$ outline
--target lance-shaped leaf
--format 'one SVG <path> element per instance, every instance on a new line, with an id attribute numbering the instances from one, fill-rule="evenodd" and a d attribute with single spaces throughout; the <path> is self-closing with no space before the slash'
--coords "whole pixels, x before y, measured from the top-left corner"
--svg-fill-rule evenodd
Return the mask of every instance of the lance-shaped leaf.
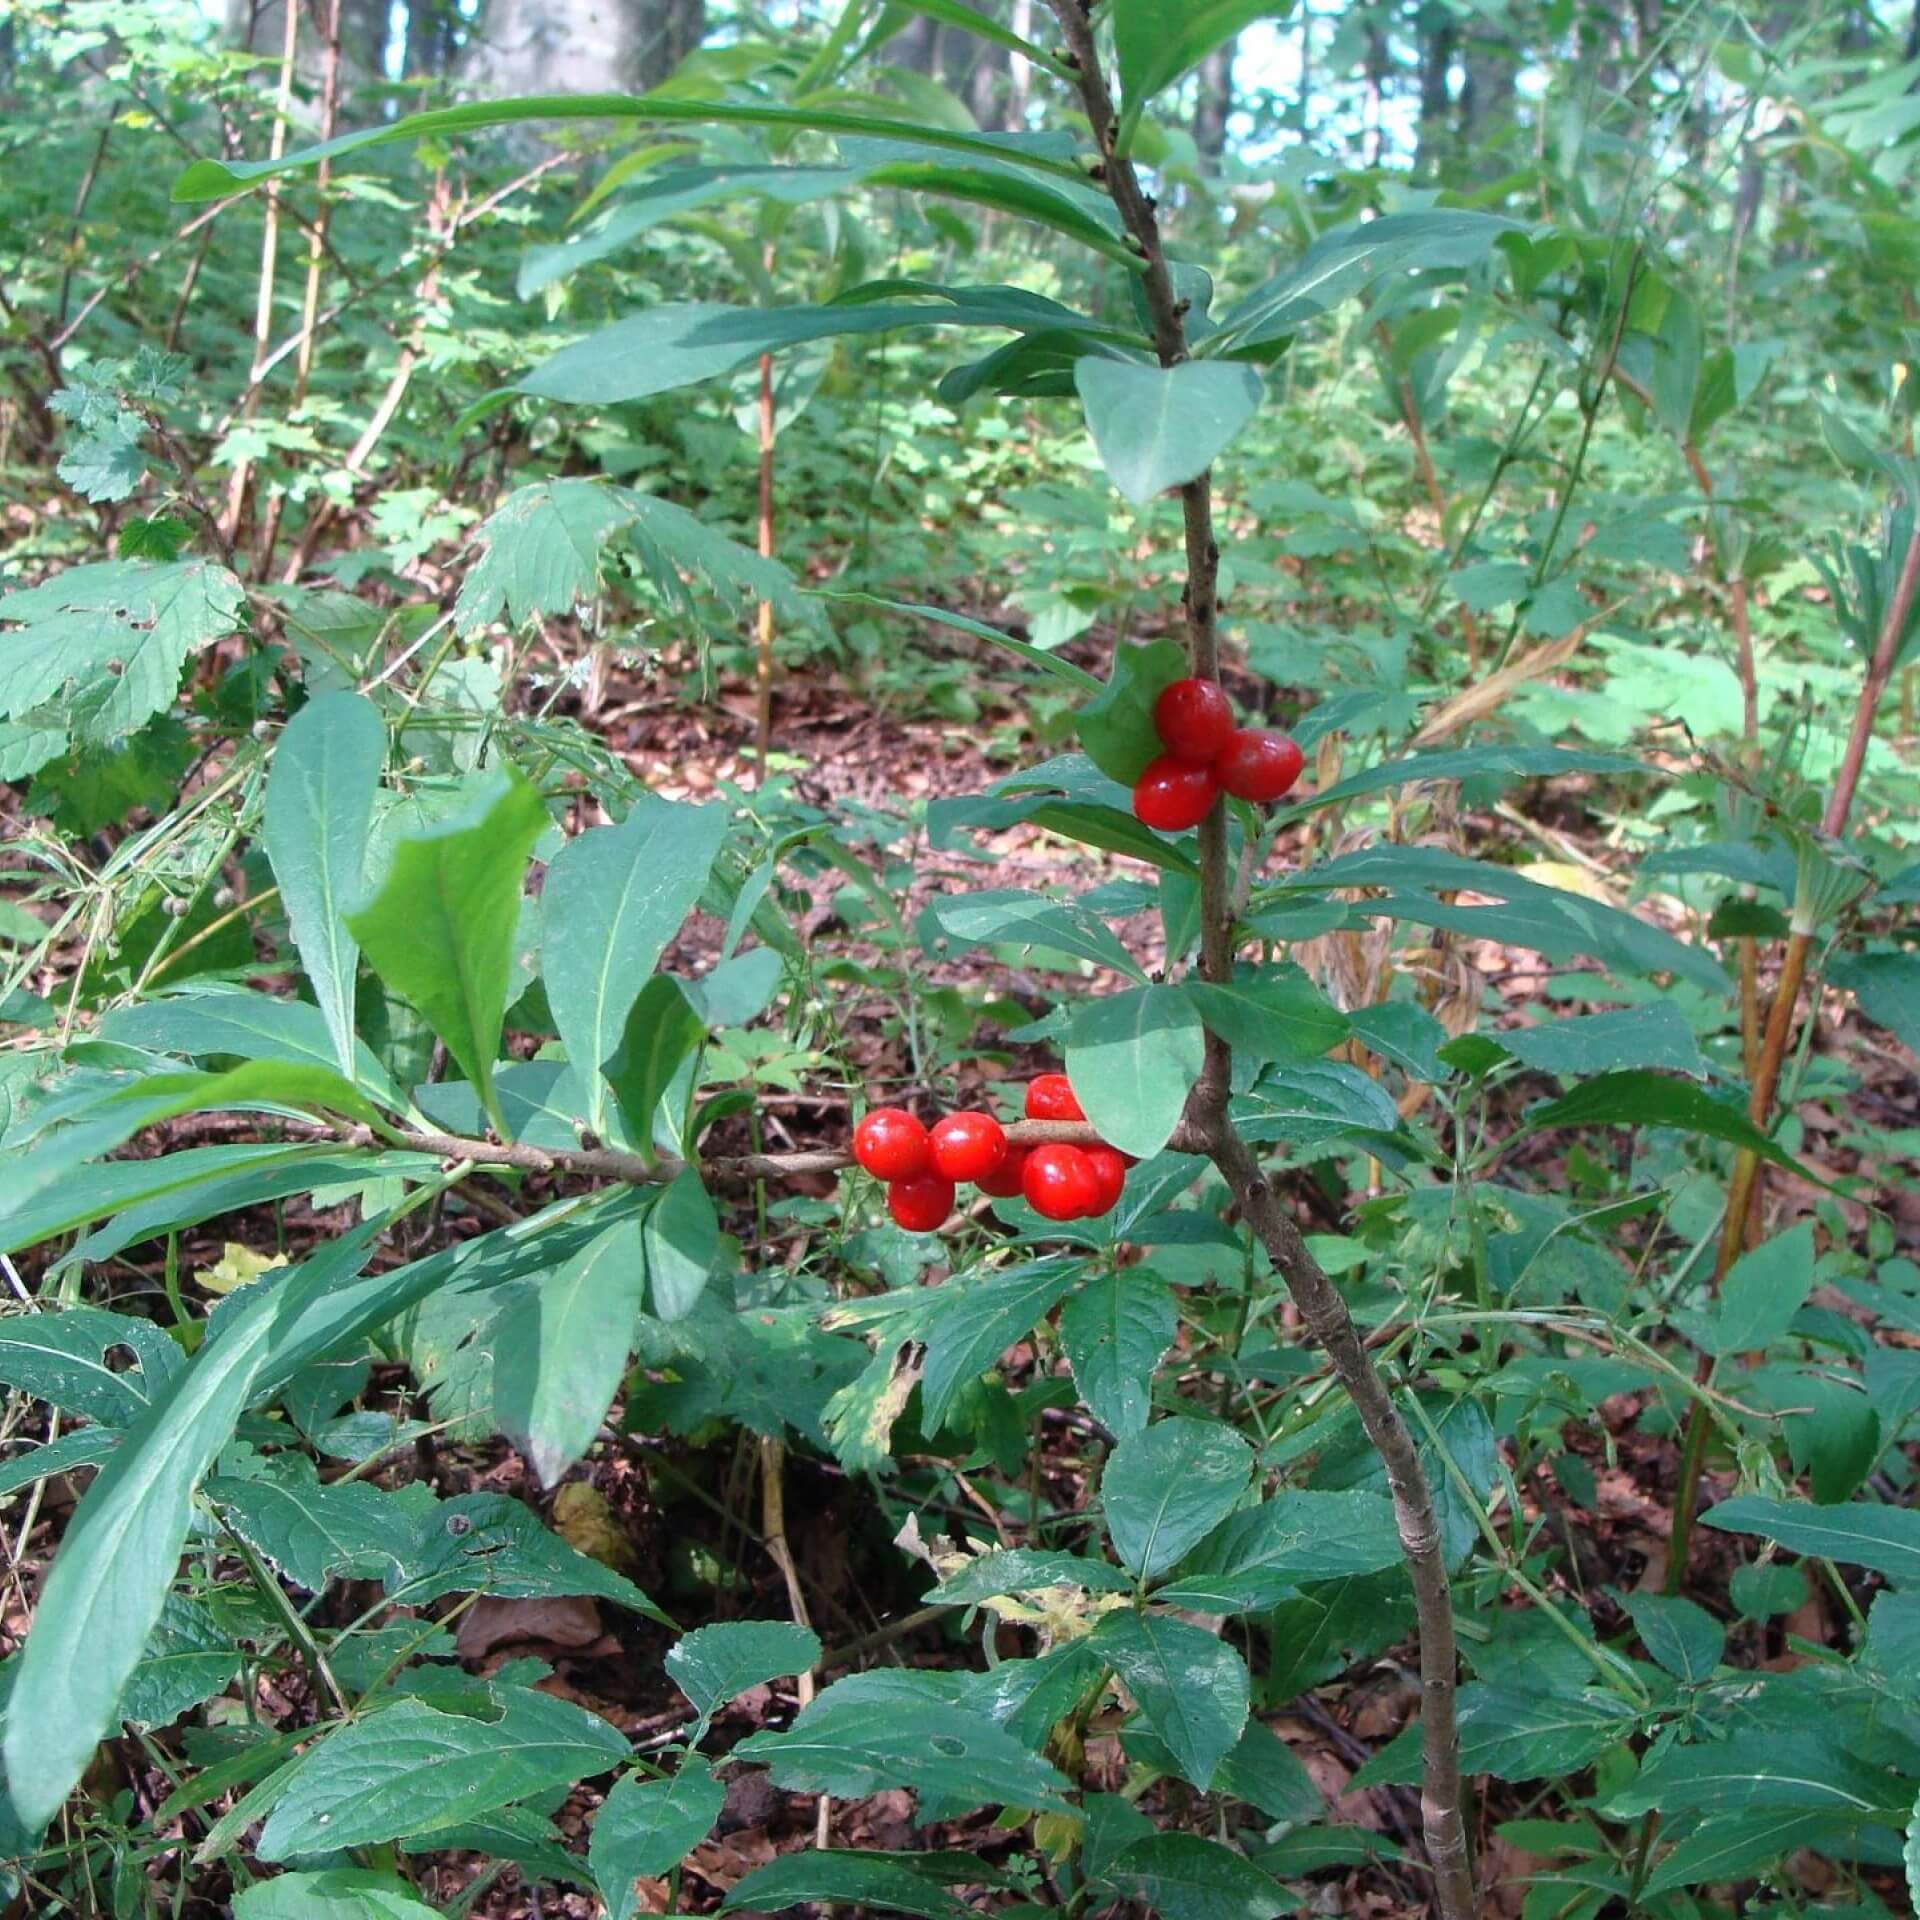
<path id="1" fill-rule="evenodd" d="M 541 896 L 542 972 L 550 1008 L 587 1100 L 588 1125 L 603 1137 L 608 1133 L 608 1086 L 599 1069 L 617 1052 L 630 1011 L 669 942 L 702 894 L 727 829 L 724 807 L 677 805 L 647 794 L 638 801 L 621 824 L 589 830 L 566 843 L 549 865 Z"/>
<path id="2" fill-rule="evenodd" d="M 456 814 L 396 844 L 387 874 L 373 897 L 349 916 L 349 926 L 384 982 L 415 1005 L 462 1069 L 503 1138 L 507 1133 L 493 1086 L 493 1068 L 506 1007 L 524 874 L 532 845 L 548 822 L 538 791 L 510 768 L 478 778 L 470 802 Z"/>
<path id="3" fill-rule="evenodd" d="M 495 1411 L 503 1432 L 524 1452 L 542 1485 L 551 1488 L 593 1442 L 625 1372 L 645 1277 L 639 1224 L 630 1219 L 616 1222 L 533 1287 L 520 1295 L 493 1324 Z"/>
<path id="4" fill-rule="evenodd" d="M 262 838 L 300 956 L 333 1046 L 334 1062 L 349 1079 L 355 1077 L 354 997 L 359 946 L 345 918 L 363 894 L 368 841 L 385 748 L 385 729 L 375 706 L 359 694 L 341 691 L 322 694 L 303 707 L 281 735 L 267 787 Z"/>

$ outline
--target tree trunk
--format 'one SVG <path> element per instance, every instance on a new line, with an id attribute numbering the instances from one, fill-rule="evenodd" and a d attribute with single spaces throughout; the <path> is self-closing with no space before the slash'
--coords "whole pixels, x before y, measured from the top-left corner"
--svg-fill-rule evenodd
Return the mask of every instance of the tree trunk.
<path id="1" fill-rule="evenodd" d="M 1234 109 L 1234 66 L 1238 38 L 1230 38 L 1206 57 L 1198 71 L 1198 88 L 1191 132 L 1201 155 L 1217 165 L 1225 151 L 1228 122 Z"/>
<path id="2" fill-rule="evenodd" d="M 707 27 L 705 0 L 645 0 L 641 7 L 643 24 L 639 63 L 639 83 L 649 89 L 666 81 L 686 57 L 700 45 Z"/>
<path id="3" fill-rule="evenodd" d="M 1438 177 L 1447 155 L 1449 121 L 1451 116 L 1451 67 L 1455 58 L 1456 29 L 1450 10 L 1424 0 L 1416 22 L 1419 44 L 1419 115 L 1414 171 L 1416 178 L 1429 181 Z"/>
<path id="4" fill-rule="evenodd" d="M 1511 124 L 1516 87 L 1519 50 L 1515 37 L 1484 30 L 1470 33 L 1460 51 L 1464 80 L 1459 94 L 1457 120 L 1460 152 L 1469 152 L 1497 138 L 1503 126 Z"/>

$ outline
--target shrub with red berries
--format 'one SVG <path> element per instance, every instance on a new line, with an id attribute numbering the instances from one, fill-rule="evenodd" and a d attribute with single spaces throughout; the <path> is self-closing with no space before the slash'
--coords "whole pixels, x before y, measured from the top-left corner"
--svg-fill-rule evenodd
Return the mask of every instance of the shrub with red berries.
<path id="1" fill-rule="evenodd" d="M 952 1214 L 958 1184 L 970 1184 L 992 1199 L 1023 1197 L 1043 1217 L 1058 1221 L 1097 1217 L 1110 1212 L 1120 1199 L 1130 1158 L 1110 1146 L 1049 1142 L 1033 1146 L 1015 1143 L 995 1116 L 978 1109 L 944 1115 L 930 1129 L 904 1108 L 882 1107 L 870 1111 L 855 1128 L 851 1150 L 856 1164 L 886 1185 L 889 1214 L 906 1232 L 936 1232 Z M 1027 1086 L 1023 1109 L 1028 1120 L 1080 1123 L 1086 1116 L 1065 1074 L 1045 1072 Z"/>
<path id="2" fill-rule="evenodd" d="M 1181 832 L 1199 825 L 1222 792 L 1254 804 L 1272 804 L 1291 790 L 1304 768 L 1304 754 L 1289 736 L 1270 729 L 1235 727 L 1228 697 L 1216 681 L 1189 676 L 1169 683 L 1158 695 L 1153 712 L 1155 732 L 1165 751 L 1148 765 L 1134 786 L 1133 809 L 1140 822 L 1160 832 Z"/>

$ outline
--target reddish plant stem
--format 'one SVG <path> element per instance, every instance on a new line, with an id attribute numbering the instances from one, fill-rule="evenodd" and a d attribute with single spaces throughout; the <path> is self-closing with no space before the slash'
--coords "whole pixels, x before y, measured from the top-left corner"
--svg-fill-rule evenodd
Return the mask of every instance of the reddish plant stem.
<path id="1" fill-rule="evenodd" d="M 1416 1600 L 1422 1682 L 1423 1828 L 1434 1884 L 1434 1910 L 1445 1920 L 1469 1920 L 1478 1910 L 1464 1818 L 1456 1707 L 1457 1654 L 1448 1578 L 1431 1496 L 1415 1442 L 1346 1307 L 1228 1115 L 1232 1057 L 1224 1041 L 1209 1031 L 1202 1069 L 1188 1103 L 1188 1125 L 1220 1173 L 1341 1380 L 1384 1467 Z M 1078 0 L 1052 0 L 1101 160 L 1104 184 L 1141 256 L 1145 294 L 1158 361 L 1168 369 L 1188 359 L 1184 312 L 1161 245 L 1156 211 L 1128 158 L 1114 149 L 1116 117 L 1087 14 Z M 1219 551 L 1213 526 L 1209 475 L 1181 486 L 1186 568 L 1183 602 L 1190 672 L 1218 680 L 1217 590 Z M 1202 977 L 1218 982 L 1232 978 L 1234 914 L 1224 807 L 1217 803 L 1200 827 Z"/>
<path id="2" fill-rule="evenodd" d="M 1856 796 L 1879 707 L 1889 687 L 1920 584 L 1920 516 L 1919 512 L 1866 670 L 1842 762 L 1822 816 L 1821 834 L 1837 840 L 1844 832 Z M 1797 924 L 1790 934 L 1751 1085 L 1748 1116 L 1755 1127 L 1770 1130 L 1777 1091 L 1816 929 Z M 1685 1433 L 1674 1507 L 1667 1590 L 1677 1593 L 1685 1583 L 1709 1419 L 1704 1400 L 1695 1401 Z M 1761 1163 L 1757 1154 L 1743 1148 L 1735 1161 L 1712 1281 L 1714 1295 L 1745 1246 L 1760 1187 Z M 1695 1372 L 1703 1384 L 1712 1368 L 1703 1354 Z"/>

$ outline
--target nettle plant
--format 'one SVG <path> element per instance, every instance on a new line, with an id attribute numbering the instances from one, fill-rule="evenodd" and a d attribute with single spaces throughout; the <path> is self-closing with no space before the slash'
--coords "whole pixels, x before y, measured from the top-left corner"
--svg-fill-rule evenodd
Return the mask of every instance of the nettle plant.
<path id="1" fill-rule="evenodd" d="M 715 1719 L 744 1690 L 792 1675 L 802 1708 L 724 1758 L 830 1802 L 905 1787 L 927 1825 L 994 1806 L 996 1856 L 827 1847 L 781 1856 L 732 1887 L 729 1909 L 828 1901 L 957 1920 L 965 1889 L 1007 1906 L 1265 1920 L 1313 1869 L 1414 1850 L 1337 1825 L 1293 1751 L 1256 1714 L 1414 1636 L 1418 1716 L 1355 1780 L 1419 1785 L 1423 1885 L 1447 1920 L 1478 1911 L 1467 1780 L 1539 1783 L 1502 1838 L 1539 1860 L 1528 1913 L 1700 1912 L 1691 1888 L 1769 1873 L 1795 1847 L 1887 1865 L 1919 1783 L 1920 1518 L 1860 1489 L 1905 1486 L 1916 1371 L 1807 1298 L 1818 1273 L 1909 1325 L 1920 1283 L 1875 1232 L 1865 1258 L 1800 1227 L 1748 1248 L 1760 1171 L 1791 1158 L 1771 1129 L 1801 984 L 1841 942 L 1867 1003 L 1909 1020 L 1915 962 L 1895 928 L 1862 917 L 1872 871 L 1840 846 L 1878 700 L 1912 640 L 1916 555 L 1911 463 L 1879 463 L 1894 503 L 1879 542 L 1838 556 L 1837 607 L 1870 661 L 1844 789 L 1817 823 L 1754 797 L 1765 769 L 1727 774 L 1726 833 L 1667 862 L 1728 892 L 1709 931 L 1726 946 L 1785 933 L 1785 978 L 1743 1061 L 1734 968 L 1640 917 L 1435 846 L 1382 843 L 1277 872 L 1281 831 L 1462 782 L 1631 779 L 1632 758 L 1521 741 L 1387 759 L 1271 810 L 1298 764 L 1168 801 L 1148 769 L 1219 716 L 1221 542 L 1209 472 L 1262 402 L 1264 370 L 1308 321 L 1353 294 L 1391 338 L 1451 286 L 1590 323 L 1604 390 L 1637 278 L 1619 247 L 1456 207 L 1415 207 L 1340 229 L 1220 313 L 1202 267 L 1170 256 L 1131 152 L 1149 102 L 1264 6 L 1113 0 L 1100 24 L 1065 0 L 1058 49 L 1018 49 L 1067 89 L 1091 134 L 986 136 L 886 119 L 824 72 L 782 106 L 695 93 L 512 102 L 432 113 L 261 164 L 201 162 L 178 185 L 188 201 L 380 143 L 564 116 L 745 128 L 791 142 L 846 141 L 827 192 L 877 183 L 1030 221 L 1086 249 L 1101 317 L 1016 288 L 880 281 L 816 306 L 655 306 L 567 348 L 518 383 L 533 399 L 605 407 L 726 375 L 797 345 L 894 328 L 990 328 L 1013 336 L 960 376 L 966 391 L 1078 397 L 1106 473 L 1139 506 L 1178 496 L 1181 636 L 1120 649 L 1105 681 L 962 616 L 942 616 L 1057 681 L 1075 703 L 1080 749 L 933 810 L 936 846 L 1025 822 L 1140 865 L 1093 901 L 993 888 L 939 893 L 912 928 L 831 831 L 748 809 L 663 802 L 574 729 L 427 699 L 398 671 L 446 631 L 570 608 L 617 549 L 670 596 L 688 575 L 817 619 L 821 600 L 662 499 L 582 478 L 525 486 L 491 515 L 458 604 L 399 658 L 297 647 L 291 717 L 241 734 L 211 794 L 123 851 L 171 901 L 89 962 L 97 1024 L 8 1062 L 0 1246 L 48 1250 L 49 1310 L 7 1321 L 3 1376 L 56 1410 L 48 1442 L 3 1469 L 6 1489 L 94 1468 L 5 1681 L 8 1848 L 41 1896 L 134 1913 L 190 1860 L 231 1873 L 238 1914 L 425 1914 L 406 1857 L 463 1848 L 637 1912 L 720 1816 Z M 865 886 L 900 958 L 984 950 L 1124 981 L 1038 1023 L 1066 1070 L 1005 1141 L 1126 1155 L 1119 1192 L 1012 1195 L 947 1222 L 948 1189 L 894 1211 L 923 1240 L 865 1239 L 885 1289 L 831 1300 L 756 1270 L 713 1195 L 852 1167 L 853 1152 L 709 1154 L 708 1129 L 748 1107 L 752 1023 L 813 965 L 777 908 L 782 865 L 808 859 Z M 515 1660 L 483 1679 L 459 1665 L 453 1627 L 478 1597 L 588 1596 L 677 1633 L 656 1601 L 508 1496 L 385 1482 L 386 1463 L 433 1431 L 506 1436 L 550 1489 L 597 1446 L 615 1403 L 639 1432 L 731 1423 L 758 1442 L 765 1545 L 787 1581 L 792 1618 L 701 1626 L 663 1656 L 690 1713 L 638 1746 Z M 1577 1595 L 1557 1579 L 1544 1485 L 1590 1502 L 1593 1464 L 1569 1439 L 1616 1393 L 1644 1393 L 1647 1426 L 1738 1460 L 1754 1488 L 1705 1517 L 1805 1556 L 1858 1611 L 1835 1560 L 1885 1575 L 1855 1653 L 1770 1673 L 1730 1663 L 1726 1621 L 1680 1594 Z M 996 1467 L 1007 1481 L 991 1548 L 923 1538 L 911 1497 L 886 1496 L 931 1570 L 930 1604 L 1024 1632 L 1027 1652 L 950 1670 L 830 1670 L 786 1548 L 781 1490 L 790 1446 L 876 1479 L 909 1450 Z M 116 740 L 168 704 L 185 660 L 244 621 L 239 583 L 176 523 L 168 544 L 10 597 L 13 726 Z M 1453 1032 L 1413 995 L 1336 1007 L 1287 949 L 1384 921 L 1537 949 L 1616 1006 L 1519 1032 Z M 170 1326 L 74 1303 L 81 1273 L 129 1248 L 303 1194 L 360 1220 L 285 1268 L 237 1251 L 211 1316 L 185 1306 L 168 1253 Z M 1488 1107 L 1523 1073 L 1562 1080 L 1519 1129 L 1643 1128 L 1625 1175 L 1584 1154 L 1565 1193 L 1503 1179 Z M 1375 1170 L 1348 1236 L 1305 1236 L 1279 1177 L 1351 1157 Z M 1041 1414 L 1066 1408 L 1091 1437 L 1095 1490 L 1055 1511 L 1027 1457 Z M 1734 1577 L 1746 1623 L 1793 1612 L 1807 1575 L 1772 1549 Z M 696 907 L 725 919 L 721 960 L 695 979 L 660 964 Z M 157 1806 L 90 1768 L 127 1739 L 174 1784 Z M 361 1407 L 374 1366 L 410 1367 L 431 1423 Z M 585 1860 L 563 1847 L 551 1813 L 578 1782 L 602 1790 Z M 172 1122 L 243 1115 L 240 1135 L 111 1158 Z M 302 979 L 299 998 L 244 987 L 256 931 Z M 912 1126 L 864 1136 L 864 1165 L 921 1177 Z M 1088 1784 L 1088 1741 L 1116 1729 L 1132 1773 L 1122 1794 Z M 1165 955 L 1150 973 L 1108 921 L 1157 907 Z M 984 1129 L 948 1170 L 1010 1186 Z M 253 908 L 213 896 L 208 877 L 239 853 Z M 1044 1362 L 1016 1394 L 997 1367 L 1024 1340 Z M 846 1210 L 876 1212 L 873 1184 L 848 1170 Z M 613 823 L 561 831 L 589 795 Z M 1682 428 L 1664 359 L 1648 384 Z"/>

